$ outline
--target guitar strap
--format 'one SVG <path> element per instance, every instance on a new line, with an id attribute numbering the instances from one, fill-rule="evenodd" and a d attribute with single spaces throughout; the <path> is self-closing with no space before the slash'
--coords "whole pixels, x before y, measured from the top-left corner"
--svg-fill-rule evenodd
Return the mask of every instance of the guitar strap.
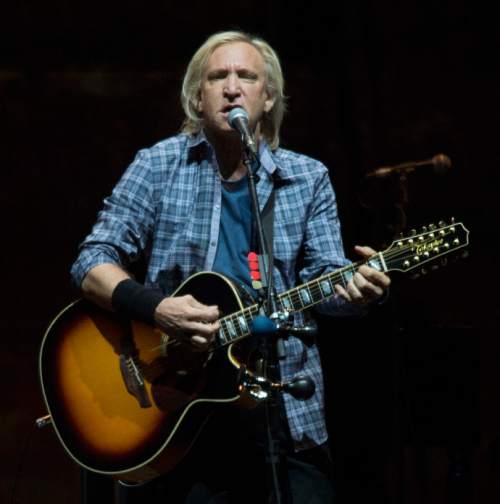
<path id="1" fill-rule="evenodd" d="M 268 247 L 269 256 L 269 263 L 272 267 L 273 263 L 273 247 L 274 225 L 274 214 L 275 192 L 274 187 L 262 212 L 262 217 L 261 217 L 263 229 L 264 236 Z M 261 253 L 265 253 L 262 250 Z"/>
<path id="2" fill-rule="evenodd" d="M 274 224 L 274 213 L 275 191 L 274 186 L 261 213 L 261 219 L 264 237 L 268 250 L 269 257 L 266 259 L 271 268 L 273 265 L 273 246 Z M 260 250 L 257 230 L 255 223 L 255 219 L 253 219 L 252 228 L 252 241 L 251 250 L 256 250 L 259 254 L 259 269 L 264 269 L 264 261 L 266 257 L 266 251 Z"/>

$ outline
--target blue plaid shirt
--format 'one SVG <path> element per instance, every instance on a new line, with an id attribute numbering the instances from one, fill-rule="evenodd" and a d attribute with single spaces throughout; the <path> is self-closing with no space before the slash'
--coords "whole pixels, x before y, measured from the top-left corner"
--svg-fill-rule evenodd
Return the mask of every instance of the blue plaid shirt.
<path id="1" fill-rule="evenodd" d="M 81 245 L 79 255 L 72 268 L 73 280 L 78 287 L 91 268 L 104 263 L 114 263 L 126 268 L 143 255 L 147 261 L 145 285 L 160 289 L 167 295 L 171 294 L 181 282 L 195 272 L 212 269 L 217 248 L 221 210 L 221 183 L 214 152 L 202 132 L 196 136 L 181 134 L 163 141 L 148 149 L 141 150 L 105 202 L 95 226 Z M 326 167 L 316 160 L 282 149 L 271 151 L 265 142 L 261 142 L 257 190 L 261 211 L 266 203 L 276 180 L 274 230 L 274 274 L 277 291 L 282 292 L 349 263 L 344 255 L 335 197 Z M 286 358 L 281 364 L 282 380 L 288 381 L 298 374 L 310 375 L 316 385 L 316 392 L 312 398 L 302 401 L 284 393 L 284 401 L 290 429 L 297 451 L 324 443 L 327 439 L 324 411 L 324 387 L 319 354 L 316 345 L 306 345 L 299 337 L 291 336 L 285 339 Z M 334 298 L 318 307 L 320 311 L 336 315 L 352 313 L 352 307 L 339 298 Z"/>

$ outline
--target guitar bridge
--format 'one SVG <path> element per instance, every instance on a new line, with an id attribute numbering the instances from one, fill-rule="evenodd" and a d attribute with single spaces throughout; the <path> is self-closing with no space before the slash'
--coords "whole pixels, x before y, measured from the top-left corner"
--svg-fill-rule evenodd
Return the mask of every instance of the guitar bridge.
<path id="1" fill-rule="evenodd" d="M 143 408 L 147 408 L 152 406 L 152 405 L 147 394 L 142 373 L 137 364 L 132 356 L 127 356 L 121 353 L 120 358 L 120 367 L 125 384 L 129 393 L 137 399 L 142 409 Z"/>

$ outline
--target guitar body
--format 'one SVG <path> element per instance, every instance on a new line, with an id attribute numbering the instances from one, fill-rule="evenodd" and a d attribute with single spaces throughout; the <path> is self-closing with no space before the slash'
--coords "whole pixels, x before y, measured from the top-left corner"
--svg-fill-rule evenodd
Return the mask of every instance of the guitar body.
<path id="1" fill-rule="evenodd" d="M 47 330 L 41 346 L 39 365 L 43 395 L 55 430 L 66 451 L 80 465 L 90 470 L 130 482 L 149 480 L 171 469 L 187 453 L 216 404 L 236 402 L 240 397 L 237 386 L 238 369 L 246 351 L 244 342 L 234 344 L 210 355 L 189 350 L 158 329 L 133 321 L 127 321 L 84 300 L 79 300 L 62 311 Z M 229 281 L 217 273 L 200 273 L 191 277 L 175 292 L 176 296 L 191 294 L 202 303 L 209 305 L 217 304 L 224 315 L 243 309 L 237 292 Z"/>

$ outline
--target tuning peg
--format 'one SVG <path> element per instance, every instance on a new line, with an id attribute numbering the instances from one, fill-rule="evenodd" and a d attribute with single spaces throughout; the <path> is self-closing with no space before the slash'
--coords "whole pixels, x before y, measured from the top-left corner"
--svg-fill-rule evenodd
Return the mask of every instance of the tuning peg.
<path id="1" fill-rule="evenodd" d="M 429 230 L 433 231 L 434 230 L 436 229 L 436 225 L 434 223 L 430 223 L 428 226 Z"/>
<path id="2" fill-rule="evenodd" d="M 428 227 L 424 225 L 421 229 L 422 233 L 426 233 L 428 231 Z"/>
<path id="3" fill-rule="evenodd" d="M 426 275 L 428 273 L 427 269 L 423 268 L 421 270 L 421 274 L 424 275 Z"/>
<path id="4" fill-rule="evenodd" d="M 441 259 L 441 262 L 440 260 L 441 265 L 446 266 L 448 262 L 448 258 L 446 257 L 445 257 Z"/>
<path id="5" fill-rule="evenodd" d="M 408 234 L 411 236 L 415 236 L 417 233 L 416 229 L 411 229 L 410 233 Z"/>
<path id="6" fill-rule="evenodd" d="M 415 280 L 421 277 L 421 274 L 419 273 L 415 273 L 413 274 L 409 277 L 413 280 Z"/>
<path id="7" fill-rule="evenodd" d="M 440 220 L 438 224 L 440 228 L 441 227 L 444 227 L 448 224 L 443 220 Z"/>
<path id="8" fill-rule="evenodd" d="M 450 220 L 451 224 L 454 224 L 455 222 L 455 218 L 453 217 L 452 216 Z"/>
<path id="9" fill-rule="evenodd" d="M 462 252 L 461 257 L 463 258 L 467 258 L 469 256 L 469 252 L 470 251 L 466 250 Z"/>

